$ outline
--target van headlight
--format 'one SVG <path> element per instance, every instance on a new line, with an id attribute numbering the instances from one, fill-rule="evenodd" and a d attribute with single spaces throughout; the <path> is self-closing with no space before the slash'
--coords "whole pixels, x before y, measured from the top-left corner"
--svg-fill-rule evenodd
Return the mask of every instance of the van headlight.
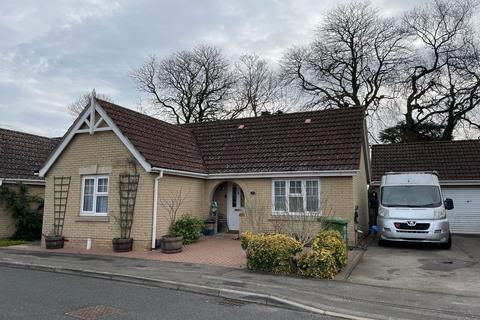
<path id="1" fill-rule="evenodd" d="M 446 210 L 443 208 L 438 208 L 434 209 L 434 218 L 437 219 L 445 219 L 446 217 Z"/>
<path id="2" fill-rule="evenodd" d="M 384 217 L 388 217 L 389 215 L 389 211 L 388 209 L 383 207 L 379 207 L 378 211 L 378 215 Z"/>

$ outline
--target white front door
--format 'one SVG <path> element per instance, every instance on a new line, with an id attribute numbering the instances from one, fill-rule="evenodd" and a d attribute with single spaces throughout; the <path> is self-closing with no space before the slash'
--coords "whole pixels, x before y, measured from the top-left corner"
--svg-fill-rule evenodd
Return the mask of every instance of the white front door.
<path id="1" fill-rule="evenodd" d="M 228 194 L 227 199 L 228 203 L 227 210 L 227 222 L 229 230 L 235 231 L 239 231 L 240 218 L 239 213 L 243 212 L 244 198 L 243 193 L 240 187 L 234 183 L 228 182 Z"/>

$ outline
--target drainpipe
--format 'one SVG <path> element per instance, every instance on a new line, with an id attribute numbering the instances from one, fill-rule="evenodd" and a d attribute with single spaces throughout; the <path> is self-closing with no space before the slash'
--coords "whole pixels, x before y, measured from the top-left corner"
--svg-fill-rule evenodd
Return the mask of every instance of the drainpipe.
<path id="1" fill-rule="evenodd" d="M 154 183 L 154 197 L 152 220 L 152 237 L 151 246 L 152 250 L 155 249 L 156 243 L 157 220 L 158 204 L 158 200 L 159 180 L 164 177 L 163 176 L 163 170 L 160 170 L 159 175 L 155 178 Z"/>

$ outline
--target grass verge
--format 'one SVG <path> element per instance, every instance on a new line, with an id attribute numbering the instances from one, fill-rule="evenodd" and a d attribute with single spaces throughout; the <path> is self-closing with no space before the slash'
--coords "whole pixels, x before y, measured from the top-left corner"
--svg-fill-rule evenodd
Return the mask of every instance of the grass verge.
<path id="1" fill-rule="evenodd" d="M 23 240 L 13 240 L 3 239 L 5 240 L 0 240 L 0 247 L 6 247 L 10 246 L 23 244 L 27 242 Z"/>

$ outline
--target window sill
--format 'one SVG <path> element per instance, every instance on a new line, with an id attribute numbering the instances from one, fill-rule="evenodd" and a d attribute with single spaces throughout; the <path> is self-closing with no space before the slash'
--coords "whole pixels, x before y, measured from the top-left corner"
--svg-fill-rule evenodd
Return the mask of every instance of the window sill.
<path id="1" fill-rule="evenodd" d="M 109 216 L 77 216 L 75 220 L 75 222 L 109 222 Z"/>

